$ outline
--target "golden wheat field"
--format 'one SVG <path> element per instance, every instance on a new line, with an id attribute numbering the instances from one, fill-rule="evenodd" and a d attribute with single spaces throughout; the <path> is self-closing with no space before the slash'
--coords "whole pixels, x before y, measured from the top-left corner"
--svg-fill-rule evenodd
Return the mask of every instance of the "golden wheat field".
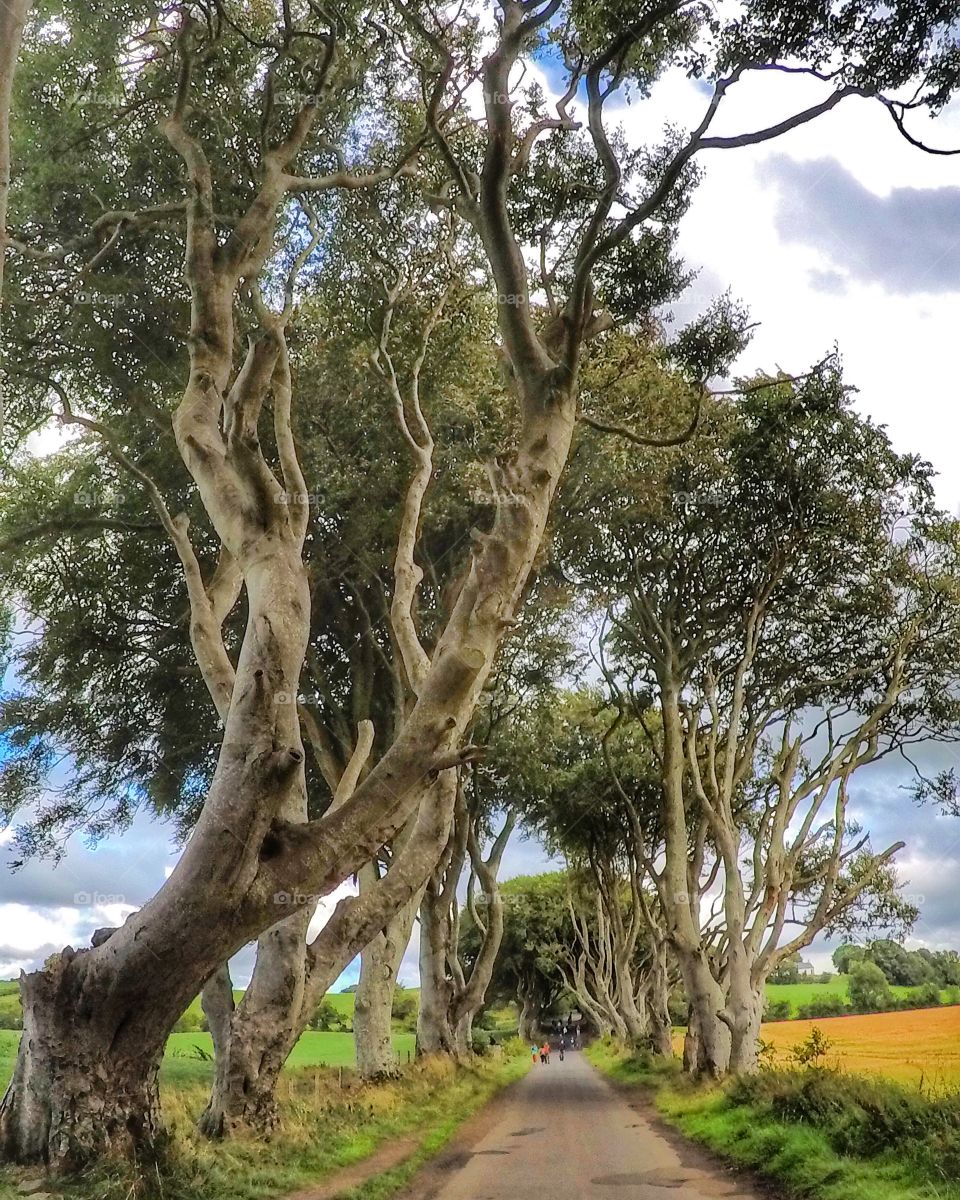
<path id="1" fill-rule="evenodd" d="M 791 1049 L 806 1038 L 814 1026 L 818 1026 L 832 1043 L 826 1057 L 826 1065 L 837 1065 L 844 1071 L 880 1074 L 903 1082 L 921 1084 L 925 1090 L 940 1091 L 960 1087 L 960 1006 L 899 1012 L 770 1023 L 763 1025 L 762 1038 L 776 1048 L 777 1061 L 787 1064 Z"/>

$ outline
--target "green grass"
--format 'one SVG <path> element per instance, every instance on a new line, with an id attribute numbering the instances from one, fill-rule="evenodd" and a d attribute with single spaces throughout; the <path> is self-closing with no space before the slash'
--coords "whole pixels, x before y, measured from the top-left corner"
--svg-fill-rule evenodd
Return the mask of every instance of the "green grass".
<path id="1" fill-rule="evenodd" d="M 159 1185 L 155 1177 L 135 1179 L 126 1168 L 101 1166 L 86 1176 L 56 1183 L 55 1193 L 69 1200 L 127 1200 L 131 1196 L 184 1200 L 266 1200 L 321 1181 L 340 1169 L 364 1160 L 387 1141 L 415 1135 L 416 1147 L 408 1161 L 348 1194 L 359 1200 L 383 1200 L 407 1181 L 415 1169 L 447 1142 L 459 1125 L 504 1086 L 528 1070 L 526 1055 L 479 1061 L 474 1068 L 457 1068 L 449 1059 L 424 1059 L 407 1068 L 399 1080 L 364 1085 L 351 1073 L 310 1070 L 287 1071 L 281 1086 L 282 1125 L 267 1140 L 241 1137 L 213 1144 L 196 1133 L 195 1121 L 205 1099 L 206 1089 L 194 1085 L 168 1082 L 164 1090 L 164 1113 L 172 1134 L 171 1148 Z M 31 1172 L 0 1171 L 0 1200 L 13 1200 L 19 1180 Z"/>
<path id="2" fill-rule="evenodd" d="M 212 1039 L 208 1033 L 174 1033 L 168 1041 L 165 1058 L 161 1070 L 161 1082 L 169 1084 L 207 1083 L 212 1078 L 212 1064 L 198 1053 L 198 1048 L 212 1056 Z M 310 1031 L 303 1035 L 291 1054 L 288 1064 L 291 1068 L 319 1067 L 352 1067 L 355 1062 L 354 1038 L 351 1033 L 327 1033 Z M 12 1072 L 20 1034 L 16 1031 L 0 1030 L 0 1091 L 5 1086 Z M 394 1044 L 401 1062 L 406 1063 L 408 1055 L 412 1058 L 415 1047 L 415 1034 L 398 1032 L 394 1037 Z"/>
<path id="3" fill-rule="evenodd" d="M 827 996 L 838 996 L 846 1002 L 849 998 L 849 975 L 836 975 L 826 982 L 803 982 L 795 984 L 766 984 L 766 998 L 771 1002 L 785 1000 L 791 1002 L 794 1016 L 799 1006 L 804 1005 Z M 918 988 L 894 985 L 890 990 L 896 998 L 906 998 L 919 990 Z M 946 999 L 947 991 L 941 991 L 941 999 Z"/>
<path id="4" fill-rule="evenodd" d="M 825 1130 L 776 1118 L 764 1104 L 734 1104 L 725 1090 L 717 1086 L 698 1086 L 680 1075 L 676 1061 L 655 1068 L 650 1061 L 634 1058 L 615 1046 L 601 1041 L 588 1049 L 588 1056 L 601 1070 L 620 1082 L 653 1088 L 656 1106 L 666 1120 L 687 1136 L 732 1160 L 786 1185 L 792 1194 L 812 1200 L 960 1200 L 960 1179 L 930 1178 L 913 1155 L 911 1145 L 892 1145 L 880 1154 L 865 1160 L 836 1152 Z"/>
<path id="5" fill-rule="evenodd" d="M 7 1012 L 12 1013 L 20 1013 L 19 985 L 18 981 L 0 981 L 0 1014 Z M 339 993 L 329 992 L 326 997 L 346 1021 L 352 1023 L 355 1007 L 355 993 Z M 199 997 L 193 1001 L 184 1014 L 187 1019 L 198 1025 L 203 1016 Z M 239 1002 L 243 995 L 243 990 L 234 989 L 234 999 Z M 403 989 L 409 993 L 419 997 L 419 989 Z"/>

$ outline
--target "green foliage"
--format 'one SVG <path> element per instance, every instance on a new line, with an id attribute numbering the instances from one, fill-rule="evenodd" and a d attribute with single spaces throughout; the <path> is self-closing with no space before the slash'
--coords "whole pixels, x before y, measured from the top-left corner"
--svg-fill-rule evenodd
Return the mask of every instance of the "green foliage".
<path id="1" fill-rule="evenodd" d="M 676 1063 L 660 1069 L 618 1047 L 598 1041 L 586 1051 L 592 1062 L 618 1081 L 656 1088 L 655 1102 L 660 1113 L 683 1133 L 725 1157 L 756 1170 L 789 1192 L 815 1200 L 960 1200 L 956 1154 L 960 1120 L 957 1095 L 934 1101 L 890 1082 L 820 1070 L 792 1071 L 763 1070 L 758 1075 L 737 1077 L 724 1088 L 691 1085 L 689 1080 L 678 1078 Z"/>
<path id="2" fill-rule="evenodd" d="M 865 955 L 865 949 L 852 943 L 844 943 L 835 950 L 832 955 L 832 961 L 840 975 L 848 975 L 853 965 L 863 959 Z"/>
<path id="3" fill-rule="evenodd" d="M 891 1006 L 893 997 L 889 984 L 881 969 L 874 963 L 865 960 L 855 964 L 850 975 L 849 994 L 852 1006 L 858 1011 L 869 1012 L 883 1011 Z"/>
<path id="4" fill-rule="evenodd" d="M 792 1047 L 791 1054 L 794 1060 L 801 1066 L 815 1068 L 822 1066 L 826 1056 L 833 1047 L 833 1043 L 818 1026 L 814 1026 L 803 1040 Z"/>
<path id="5" fill-rule="evenodd" d="M 794 953 L 783 960 L 769 976 L 768 981 L 774 984 L 793 984 L 799 982 L 800 978 L 799 966 L 801 959 L 799 953 Z"/>
<path id="6" fill-rule="evenodd" d="M 817 996 L 805 1003 L 799 1005 L 796 1012 L 797 1019 L 812 1019 L 830 1017 L 842 1015 L 850 1011 L 850 1007 L 841 994 L 829 992 L 821 996 Z"/>
<path id="7" fill-rule="evenodd" d="M 871 1159 L 895 1149 L 922 1167 L 927 1178 L 940 1180 L 960 1177 L 960 1094 L 933 1100 L 915 1091 L 886 1080 L 819 1070 L 800 1072 L 765 1072 L 762 1076 L 740 1078 L 731 1084 L 727 1093 L 734 1104 L 761 1104 L 780 1120 L 808 1124 L 824 1130 L 837 1153 Z"/>
<path id="8" fill-rule="evenodd" d="M 317 1006 L 310 1020 L 309 1027 L 314 1030 L 326 1032 L 341 1030 L 345 1027 L 344 1015 L 340 1010 L 330 999 L 325 997 Z"/>

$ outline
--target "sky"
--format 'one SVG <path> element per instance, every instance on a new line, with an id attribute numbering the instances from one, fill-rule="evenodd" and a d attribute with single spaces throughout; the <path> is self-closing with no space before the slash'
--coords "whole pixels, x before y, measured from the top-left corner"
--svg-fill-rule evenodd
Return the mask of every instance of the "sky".
<path id="1" fill-rule="evenodd" d="M 927 156 L 905 144 L 879 105 L 851 98 L 820 120 L 764 146 L 706 153 L 700 160 L 706 174 L 681 228 L 680 253 L 700 274 L 683 301 L 672 308 L 681 324 L 726 289 L 746 304 L 759 325 L 737 371 L 780 368 L 792 374 L 809 369 L 837 345 L 859 409 L 887 427 L 896 449 L 917 453 L 936 467 L 941 504 L 960 514 L 960 417 L 955 344 L 960 334 L 960 158 Z M 13 874 L 2 863 L 10 831 L 0 832 L 0 980 L 35 967 L 66 944 L 85 945 L 95 928 L 116 924 L 160 887 L 176 858 L 171 831 L 140 816 L 126 834 L 91 847 L 75 841 L 58 867 L 36 862 Z M 960 948 L 960 907 L 956 887 L 960 857 L 960 822 L 914 805 L 907 791 L 913 771 L 902 759 L 890 759 L 862 771 L 851 788 L 853 815 L 870 831 L 876 850 L 900 839 L 907 843 L 898 860 L 906 889 L 922 913 L 908 944 Z M 767 125 L 822 98 L 821 84 L 767 73 L 734 88 L 713 132 L 730 135 Z M 665 120 L 690 128 L 706 105 L 702 87 L 675 74 L 660 81 L 650 99 L 619 111 L 627 134 L 638 143 L 658 136 Z M 541 846 L 516 834 L 504 857 L 504 878 L 550 868 Z M 960 104 L 954 104 L 932 124 L 920 119 L 914 128 L 928 143 L 960 148 Z M 930 747 L 914 756 L 929 770 L 955 764 L 956 752 L 950 747 Z M 416 934 L 400 971 L 404 983 L 417 983 Z M 805 955 L 819 969 L 828 969 L 831 946 L 820 940 Z M 243 986 L 253 963 L 249 948 L 233 961 L 235 982 Z M 349 884 L 323 903 L 317 927 Z M 337 986 L 356 980 L 355 963 Z"/>

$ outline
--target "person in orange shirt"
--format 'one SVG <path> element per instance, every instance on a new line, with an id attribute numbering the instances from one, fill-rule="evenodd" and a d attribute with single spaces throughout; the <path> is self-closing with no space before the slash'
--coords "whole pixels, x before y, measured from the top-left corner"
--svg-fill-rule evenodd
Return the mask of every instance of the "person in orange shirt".
<path id="1" fill-rule="evenodd" d="M 550 1044 L 546 1040 L 541 1048 L 541 1062 L 549 1064 L 550 1048 Z"/>

